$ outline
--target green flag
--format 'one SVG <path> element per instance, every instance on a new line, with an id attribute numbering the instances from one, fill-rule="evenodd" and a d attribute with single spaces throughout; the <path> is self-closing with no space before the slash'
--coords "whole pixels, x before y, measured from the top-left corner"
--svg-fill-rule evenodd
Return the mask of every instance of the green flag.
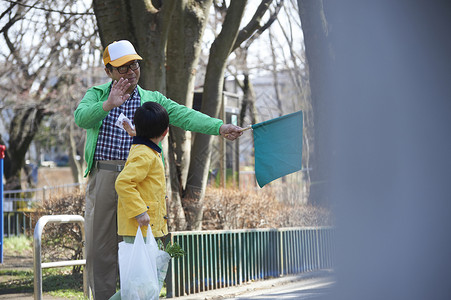
<path id="1" fill-rule="evenodd" d="M 283 176 L 297 171 L 301 169 L 302 147 L 303 119 L 302 110 L 294 113 L 253 125 L 252 126 L 254 139 L 255 159 L 255 173 L 258 184 L 261 187 L 274 180 Z"/>

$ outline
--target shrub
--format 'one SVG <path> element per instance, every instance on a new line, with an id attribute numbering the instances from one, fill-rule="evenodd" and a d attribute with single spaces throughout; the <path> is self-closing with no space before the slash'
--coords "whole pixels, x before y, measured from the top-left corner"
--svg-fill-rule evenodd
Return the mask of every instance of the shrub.
<path id="1" fill-rule="evenodd" d="M 75 223 L 48 223 L 44 228 L 42 237 L 41 250 L 43 261 L 78 260 L 83 258 L 83 253 L 82 232 L 79 224 Z M 44 215 L 84 215 L 85 193 L 83 189 L 77 189 L 69 193 L 58 193 L 52 194 L 49 198 L 38 205 L 35 212 L 30 213 L 34 224 Z M 73 272 L 78 274 L 81 270 L 81 266 L 73 266 Z"/>
<path id="2" fill-rule="evenodd" d="M 278 196 L 281 190 L 268 188 L 254 191 L 246 191 L 235 189 L 224 189 L 209 187 L 206 192 L 204 203 L 203 226 L 203 230 L 228 229 L 259 228 L 275 228 L 290 227 L 313 226 L 331 226 L 331 212 L 326 208 L 318 207 L 293 201 L 281 201 L 282 197 Z"/>

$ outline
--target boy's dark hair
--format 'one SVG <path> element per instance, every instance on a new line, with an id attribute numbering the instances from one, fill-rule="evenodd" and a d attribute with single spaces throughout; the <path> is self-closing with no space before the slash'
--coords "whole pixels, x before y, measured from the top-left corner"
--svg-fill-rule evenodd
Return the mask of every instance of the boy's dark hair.
<path id="1" fill-rule="evenodd" d="M 156 138 L 162 135 L 169 125 L 169 117 L 167 112 L 165 108 L 159 104 L 155 102 L 145 102 L 142 106 L 137 109 L 134 116 L 134 120 L 136 131 L 136 135 L 141 137 L 150 138 Z"/>

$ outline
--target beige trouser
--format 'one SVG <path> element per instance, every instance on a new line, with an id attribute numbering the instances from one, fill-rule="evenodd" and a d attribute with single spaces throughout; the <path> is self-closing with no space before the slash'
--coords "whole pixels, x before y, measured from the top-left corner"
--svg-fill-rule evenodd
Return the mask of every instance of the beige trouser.
<path id="1" fill-rule="evenodd" d="M 116 288 L 118 276 L 118 243 L 120 240 L 117 234 L 117 204 L 118 198 L 115 189 L 115 180 L 120 172 L 93 168 L 89 176 L 88 185 L 86 195 L 85 221 L 86 241 L 86 266 L 88 277 L 88 282 L 94 296 L 94 300 L 103 300 L 108 299 L 116 292 Z M 108 162 L 117 163 L 113 161 Z"/>

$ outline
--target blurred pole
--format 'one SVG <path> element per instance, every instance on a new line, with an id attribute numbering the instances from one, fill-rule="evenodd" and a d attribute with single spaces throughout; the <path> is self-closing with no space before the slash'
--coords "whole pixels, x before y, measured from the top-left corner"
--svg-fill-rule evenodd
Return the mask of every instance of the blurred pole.
<path id="1" fill-rule="evenodd" d="M 451 156 L 451 34 L 451 5 L 450 1 L 388 0 L 368 1 L 331 1 L 324 1 L 325 14 L 331 29 L 329 33 L 335 59 L 329 70 L 331 76 L 325 79 L 324 87 L 327 91 L 329 115 L 332 119 L 328 137 L 331 141 L 332 154 L 330 199 L 334 206 L 336 221 L 336 268 L 337 284 L 327 298 L 336 300 L 371 299 L 398 300 L 451 299 L 451 289 L 449 285 L 449 271 L 451 267 L 451 194 L 450 190 Z"/>
<path id="2" fill-rule="evenodd" d="M 3 263 L 3 252 L 4 232 L 4 214 L 3 209 L 4 201 L 3 196 L 4 198 L 3 189 L 3 176 L 4 172 L 3 163 L 4 160 L 6 147 L 4 145 L 0 145 L 0 176 L 1 174 L 0 181 L 0 263 Z"/>

